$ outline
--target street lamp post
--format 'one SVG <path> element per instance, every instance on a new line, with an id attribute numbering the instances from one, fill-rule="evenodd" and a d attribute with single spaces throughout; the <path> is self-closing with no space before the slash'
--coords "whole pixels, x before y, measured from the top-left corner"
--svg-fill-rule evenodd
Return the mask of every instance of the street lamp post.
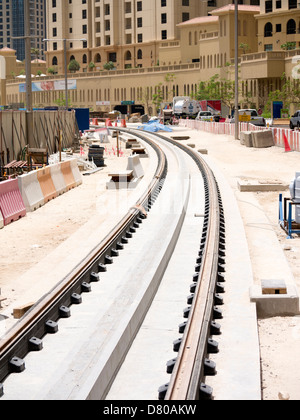
<path id="1" fill-rule="evenodd" d="M 238 64 L 238 0 L 235 0 L 235 139 L 238 140 L 239 138 L 239 114 L 238 110 L 239 96 L 239 85 Z"/>
<path id="2" fill-rule="evenodd" d="M 85 39 L 68 39 L 65 38 L 61 39 L 43 39 L 44 42 L 55 41 L 61 41 L 63 42 L 64 58 L 64 65 L 65 85 L 65 105 L 67 111 L 69 106 L 68 95 L 68 84 L 67 65 L 67 41 L 81 41 L 83 42 L 87 40 Z"/>

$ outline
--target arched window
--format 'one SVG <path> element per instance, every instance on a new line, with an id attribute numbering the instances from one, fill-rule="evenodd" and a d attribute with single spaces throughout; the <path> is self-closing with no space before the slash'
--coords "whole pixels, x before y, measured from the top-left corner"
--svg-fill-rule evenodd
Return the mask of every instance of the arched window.
<path id="1" fill-rule="evenodd" d="M 85 53 L 82 58 L 82 61 L 85 65 L 87 62 L 87 56 Z"/>
<path id="2" fill-rule="evenodd" d="M 70 57 L 70 61 L 75 60 L 75 58 L 72 54 Z"/>
<path id="3" fill-rule="evenodd" d="M 137 59 L 142 59 L 143 58 L 143 54 L 141 49 L 140 48 L 137 52 Z"/>
<path id="4" fill-rule="evenodd" d="M 270 37 L 272 36 L 273 28 L 272 23 L 269 22 L 265 25 L 264 30 L 264 37 Z"/>
<path id="5" fill-rule="evenodd" d="M 52 60 L 52 65 L 58 65 L 58 61 L 56 56 L 54 56 Z"/>
<path id="6" fill-rule="evenodd" d="M 287 23 L 287 34 L 296 34 L 296 22 L 292 19 L 290 19 Z"/>
<path id="7" fill-rule="evenodd" d="M 100 63 L 101 61 L 101 57 L 99 53 L 95 55 L 95 61 L 96 63 Z"/>
<path id="8" fill-rule="evenodd" d="M 125 56 L 125 60 L 131 60 L 132 56 L 130 51 L 126 51 Z"/>

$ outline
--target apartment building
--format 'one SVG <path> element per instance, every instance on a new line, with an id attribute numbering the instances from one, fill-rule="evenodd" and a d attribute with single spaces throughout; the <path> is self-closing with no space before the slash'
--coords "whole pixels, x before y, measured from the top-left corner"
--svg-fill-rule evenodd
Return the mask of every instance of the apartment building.
<path id="1" fill-rule="evenodd" d="M 176 24 L 190 19 L 199 15 L 201 2 L 197 0 L 157 0 L 153 1 L 145 0 L 47 0 L 47 16 L 48 38 L 52 40 L 48 42 L 48 66 L 56 66 L 58 73 L 63 72 L 63 46 L 62 39 L 67 39 L 67 53 L 68 61 L 73 57 L 79 62 L 82 71 L 90 71 L 89 63 L 94 63 L 96 70 L 103 69 L 103 64 L 112 61 L 117 69 L 153 66 L 157 64 L 159 43 L 163 40 L 171 40 L 178 39 L 179 31 Z"/>
<path id="2" fill-rule="evenodd" d="M 272 1 L 268 0 L 262 2 L 261 7 L 260 15 L 257 19 L 258 23 L 258 51 L 271 51 L 282 50 L 281 46 L 287 44 L 288 44 L 290 49 L 300 48 L 300 4 L 298 0 L 276 0 Z"/>
<path id="3" fill-rule="evenodd" d="M 164 95 L 164 100 L 168 100 L 173 95 L 192 95 L 200 81 L 205 81 L 216 74 L 223 78 L 234 78 L 234 1 L 213 1 L 157 0 L 153 2 L 145 1 L 97 0 L 48 0 L 48 38 L 53 39 L 47 43 L 49 49 L 47 66 L 57 65 L 58 74 L 52 79 L 64 79 L 62 39 L 68 39 L 68 60 L 75 58 L 81 65 L 80 71 L 68 77 L 75 79 L 78 87 L 70 92 L 70 101 L 73 106 L 86 107 L 101 111 L 109 111 L 124 101 L 132 101 L 136 104 L 144 104 L 146 112 L 155 112 L 151 99 L 160 85 Z M 246 48 L 239 48 L 239 71 L 241 92 L 240 101 L 241 105 L 253 104 L 259 107 L 264 107 L 270 91 L 282 88 L 282 74 L 291 79 L 300 53 L 299 43 L 300 5 L 293 0 L 262 0 L 258 1 L 239 1 L 239 45 L 244 43 Z M 34 92 L 34 105 L 53 104 L 64 93 L 57 91 Z M 9 101 L 20 102 L 24 100 L 15 81 L 8 88 Z M 115 71 L 104 71 L 103 66 L 106 61 L 113 61 Z M 93 69 L 89 68 L 90 61 L 96 65 Z M 294 49 L 284 49 L 285 44 Z"/>
<path id="4" fill-rule="evenodd" d="M 145 1 L 101 0 L 48 0 L 47 5 L 48 48 L 47 57 L 47 67 L 56 66 L 58 73 L 54 78 L 64 79 L 64 61 L 63 40 L 67 38 L 67 61 L 74 57 L 81 65 L 79 73 L 69 74 L 69 78 L 75 79 L 77 88 L 70 92 L 70 102 L 75 106 L 109 111 L 124 101 L 131 101 L 145 104 L 146 111 L 155 113 L 152 101 L 153 94 L 157 91 L 157 86 L 161 86 L 166 101 L 173 95 L 189 95 L 194 92 L 198 83 L 205 80 L 217 73 L 222 77 L 230 77 L 230 68 L 234 55 L 234 2 L 223 1 L 159 0 L 153 2 Z M 260 14 L 260 9 L 250 0 L 239 6 L 239 31 L 240 42 L 249 42 L 249 53 L 257 53 L 256 35 L 257 31 L 255 16 Z M 37 106 L 45 103 L 53 105 L 64 93 L 57 91 L 34 92 L 34 102 Z M 9 100 L 16 102 L 24 100 L 12 81 Z M 108 61 L 112 61 L 115 67 L 115 71 L 105 71 L 102 66 Z M 257 82 L 250 73 L 249 78 L 255 94 Z M 96 65 L 91 69 L 88 64 L 92 62 Z M 239 54 L 241 58 L 244 52 L 240 49 Z M 214 5 L 221 6 L 215 10 Z M 166 78 L 170 73 L 172 78 Z"/>
<path id="5" fill-rule="evenodd" d="M 0 49 L 5 48 L 11 48 L 16 50 L 18 60 L 23 61 L 25 58 L 25 44 L 24 39 L 13 39 L 16 37 L 24 37 L 24 0 L 2 0 L 0 3 Z M 45 0 L 28 0 L 30 5 L 30 34 L 32 35 L 31 46 L 39 51 L 39 57 L 44 59 L 44 44 L 43 40 L 46 34 L 45 13 Z"/>
<path id="6" fill-rule="evenodd" d="M 106 62 L 113 62 L 116 69 L 123 69 L 156 66 L 159 62 L 159 49 L 161 41 L 178 41 L 180 32 L 178 24 L 200 16 L 207 16 L 215 9 L 226 5 L 231 2 L 227 0 L 157 0 L 153 1 L 145 0 L 47 0 L 47 30 L 48 44 L 47 62 L 49 66 L 54 66 L 58 73 L 62 73 L 64 69 L 64 56 L 63 39 L 67 39 L 67 61 L 74 59 L 79 62 L 82 72 L 88 72 L 92 68 L 96 70 L 101 70 Z M 259 0 L 239 0 L 239 4 L 248 4 L 255 5 L 259 4 Z"/>

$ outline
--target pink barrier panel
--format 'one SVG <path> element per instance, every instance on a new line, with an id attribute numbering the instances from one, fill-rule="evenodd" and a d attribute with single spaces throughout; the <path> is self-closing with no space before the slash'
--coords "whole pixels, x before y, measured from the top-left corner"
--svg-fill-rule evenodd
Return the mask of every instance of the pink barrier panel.
<path id="1" fill-rule="evenodd" d="M 0 183 L 0 208 L 3 218 L 4 224 L 5 226 L 11 223 L 26 215 L 26 210 L 24 204 L 18 185 L 18 180 L 16 179 L 5 181 Z"/>
<path id="2" fill-rule="evenodd" d="M 0 212 L 0 229 L 4 227 L 4 222 L 3 217 L 1 211 Z"/>

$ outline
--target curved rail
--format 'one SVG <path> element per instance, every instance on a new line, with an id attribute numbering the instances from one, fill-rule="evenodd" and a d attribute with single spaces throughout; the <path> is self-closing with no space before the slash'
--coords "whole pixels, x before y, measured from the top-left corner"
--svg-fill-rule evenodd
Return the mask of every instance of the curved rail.
<path id="1" fill-rule="evenodd" d="M 188 309 L 188 321 L 180 326 L 179 331 L 184 335 L 179 341 L 178 357 L 176 361 L 172 360 L 168 369 L 172 374 L 170 382 L 159 388 L 159 399 L 170 400 L 195 400 L 212 398 L 212 389 L 205 385 L 205 375 L 214 374 L 214 364 L 209 362 L 208 354 L 217 351 L 217 344 L 210 336 L 220 334 L 220 326 L 214 321 L 222 317 L 221 312 L 216 305 L 224 303 L 218 293 L 222 288 L 224 267 L 225 247 L 225 224 L 221 198 L 217 183 L 211 170 L 201 155 L 190 148 L 156 133 L 156 136 L 180 148 L 190 155 L 196 163 L 203 176 L 205 189 L 205 209 L 203 230 L 197 262 L 191 305 Z"/>
<path id="2" fill-rule="evenodd" d="M 12 372 L 22 372 L 25 368 L 24 357 L 31 351 L 39 351 L 43 348 L 42 339 L 47 333 L 55 333 L 59 330 L 57 321 L 61 318 L 66 318 L 70 316 L 70 305 L 81 303 L 81 294 L 90 291 L 90 283 L 99 281 L 100 271 L 106 271 L 106 265 L 111 263 L 113 257 L 118 255 L 118 250 L 122 248 L 135 231 L 138 226 L 146 216 L 145 212 L 149 211 L 156 196 L 162 188 L 167 172 L 167 161 L 161 148 L 149 139 L 142 137 L 156 151 L 158 158 L 158 163 L 155 174 L 148 188 L 133 207 L 107 236 L 100 243 L 93 251 L 91 256 L 83 260 L 45 296 L 38 301 L 21 319 L 17 324 L 12 327 L 0 341 L 0 397 L 4 392 L 2 383 Z"/>

